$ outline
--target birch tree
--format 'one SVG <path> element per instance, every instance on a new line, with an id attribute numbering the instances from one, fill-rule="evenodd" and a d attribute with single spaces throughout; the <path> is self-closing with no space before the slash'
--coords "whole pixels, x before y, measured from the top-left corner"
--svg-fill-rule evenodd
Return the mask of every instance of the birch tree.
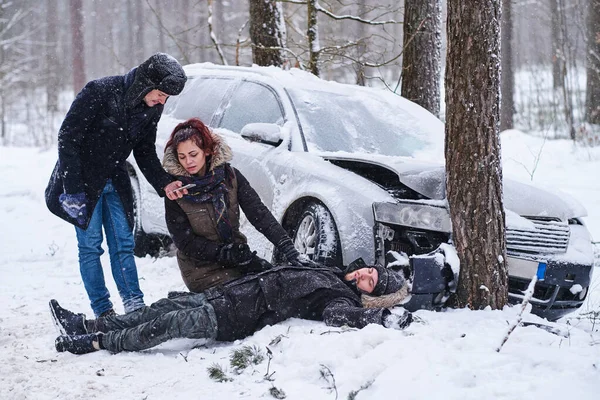
<path id="1" fill-rule="evenodd" d="M 307 0 L 307 20 L 308 24 L 307 35 L 308 50 L 309 54 L 308 66 L 308 70 L 315 75 L 319 77 L 319 55 L 321 50 L 320 47 L 318 33 L 318 12 L 317 8 L 318 4 L 317 0 Z"/>
<path id="2" fill-rule="evenodd" d="M 500 69 L 500 0 L 448 0 L 448 48 L 446 70 L 446 136 L 445 151 L 447 175 L 446 179 L 447 193 L 452 224 L 452 239 L 461 262 L 461 272 L 458 284 L 457 295 L 458 306 L 480 309 L 490 306 L 495 310 L 505 306 L 508 297 L 507 280 L 505 222 L 502 192 L 502 176 L 499 135 Z"/>

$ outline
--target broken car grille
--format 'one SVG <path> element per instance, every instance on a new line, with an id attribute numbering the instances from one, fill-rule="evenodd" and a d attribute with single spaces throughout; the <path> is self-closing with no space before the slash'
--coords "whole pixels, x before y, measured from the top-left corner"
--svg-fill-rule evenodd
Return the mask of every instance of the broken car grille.
<path id="1" fill-rule="evenodd" d="M 526 218 L 532 223 L 532 227 L 507 228 L 506 234 L 507 236 L 507 250 L 509 254 L 514 253 L 543 254 L 546 253 L 565 253 L 569 242 L 570 230 L 568 223 L 554 220 L 535 218 Z"/>

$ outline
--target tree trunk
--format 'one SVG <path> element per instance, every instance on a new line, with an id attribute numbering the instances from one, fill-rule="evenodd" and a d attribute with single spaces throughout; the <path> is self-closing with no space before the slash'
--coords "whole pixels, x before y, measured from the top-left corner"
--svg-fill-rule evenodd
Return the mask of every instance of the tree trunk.
<path id="1" fill-rule="evenodd" d="M 511 11 L 512 6 L 510 0 L 503 0 L 502 5 L 501 47 L 501 84 L 500 131 L 513 128 L 513 120 L 515 111 L 514 100 L 514 76 L 512 54 L 512 31 L 513 27 Z"/>
<path id="2" fill-rule="evenodd" d="M 468 306 L 473 309 L 482 309 L 488 306 L 498 309 L 504 306 L 507 300 L 507 282 L 505 220 L 502 192 L 502 168 L 500 156 L 499 128 L 500 40 L 500 0 L 448 0 L 448 49 L 446 71 L 446 143 L 445 147 L 447 194 L 452 224 L 453 241 L 461 261 L 461 270 L 457 293 L 457 302 L 460 307 Z"/>
<path id="3" fill-rule="evenodd" d="M 367 51 L 366 42 L 367 30 L 365 24 L 360 23 L 357 27 L 356 35 L 358 39 L 358 43 L 356 48 L 357 52 L 355 65 L 356 79 L 356 84 L 360 86 L 366 86 L 366 77 L 365 66 L 362 61 Z M 364 19 L 367 12 L 365 0 L 358 0 L 358 16 Z"/>
<path id="4" fill-rule="evenodd" d="M 280 3 L 275 0 L 250 0 L 250 25 L 249 30 L 252 43 L 252 49 L 253 63 L 262 66 L 283 66 L 286 59 L 283 48 L 285 47 L 285 26 L 283 18 L 283 11 Z"/>
<path id="5" fill-rule="evenodd" d="M 91 36 L 90 45 L 88 48 L 88 62 L 92 67 L 88 70 L 91 76 L 98 76 L 97 71 L 101 70 L 105 71 L 102 65 L 103 61 L 99 54 L 101 45 L 107 46 L 106 40 L 106 36 L 104 35 L 105 19 L 102 18 L 102 10 L 105 8 L 101 1 L 94 1 L 93 6 L 93 10 L 92 12 L 94 17 L 88 25 L 88 33 L 91 29 L 90 36 Z"/>
<path id="6" fill-rule="evenodd" d="M 401 92 L 402 96 L 420 105 L 435 115 L 439 117 L 440 107 L 441 49 L 441 0 L 406 0 L 405 3 L 403 60 Z"/>
<path id="7" fill-rule="evenodd" d="M 307 31 L 307 37 L 309 56 L 308 71 L 319 77 L 319 67 L 318 62 L 320 49 L 318 33 L 317 14 L 318 12 L 316 6 L 317 0 L 307 0 L 307 20 L 308 24 Z"/>
<path id="8" fill-rule="evenodd" d="M 195 58 L 192 62 L 198 62 L 207 61 L 208 57 L 208 49 L 210 45 L 210 40 L 205 33 L 206 29 L 207 21 L 207 11 L 204 6 L 199 9 L 196 15 L 196 24 L 198 27 L 198 31 L 196 34 L 197 38 L 195 42 L 196 46 Z"/>
<path id="9" fill-rule="evenodd" d="M 588 18 L 588 36 L 587 69 L 586 102 L 586 121 L 593 124 L 600 124 L 600 0 L 589 0 L 590 4 Z"/>
<path id="10" fill-rule="evenodd" d="M 144 7 L 146 6 L 145 1 L 136 0 L 135 9 L 134 11 L 135 15 L 135 46 L 134 44 L 135 52 L 135 58 L 134 62 L 131 66 L 137 65 L 143 62 L 145 58 L 145 36 Z"/>
<path id="11" fill-rule="evenodd" d="M 46 52 L 45 56 L 46 62 L 46 73 L 47 77 L 46 90 L 46 107 L 49 114 L 52 114 L 58 111 L 58 97 L 60 90 L 58 75 L 58 66 L 57 62 L 58 52 L 58 19 L 55 1 L 51 0 L 46 0 L 46 19 L 47 23 L 46 36 Z"/>
<path id="12" fill-rule="evenodd" d="M 135 0 L 126 0 L 126 10 L 125 19 L 122 23 L 126 26 L 127 32 L 127 50 L 126 54 L 127 58 L 127 65 L 131 66 L 136 65 L 135 54 L 135 37 L 134 22 L 135 20 L 133 2 Z"/>
<path id="13" fill-rule="evenodd" d="M 72 52 L 73 84 L 73 89 L 76 94 L 83 88 L 86 83 L 85 71 L 84 48 L 83 14 L 82 11 L 82 0 L 70 0 L 71 31 L 72 35 Z"/>
<path id="14" fill-rule="evenodd" d="M 554 90 L 563 87 L 563 78 L 562 71 L 563 56 L 561 50 L 563 47 L 561 41 L 561 32 L 559 12 L 558 4 L 558 0 L 550 0 L 551 25 L 552 41 L 552 68 L 553 84 Z"/>
<path id="15" fill-rule="evenodd" d="M 156 12 L 156 16 L 157 26 L 158 31 L 157 33 L 159 42 L 158 43 L 159 46 L 158 51 L 163 52 L 167 52 L 165 41 L 165 36 L 164 32 L 162 28 L 162 0 L 156 0 L 155 8 Z"/>
<path id="16" fill-rule="evenodd" d="M 183 31 L 181 37 L 181 44 L 180 48 L 182 51 L 181 59 L 182 59 L 184 63 L 189 64 L 191 55 L 190 52 L 190 19 L 191 9 L 189 0 L 183 0 L 181 3 L 181 7 L 180 11 L 182 16 L 183 22 Z"/>

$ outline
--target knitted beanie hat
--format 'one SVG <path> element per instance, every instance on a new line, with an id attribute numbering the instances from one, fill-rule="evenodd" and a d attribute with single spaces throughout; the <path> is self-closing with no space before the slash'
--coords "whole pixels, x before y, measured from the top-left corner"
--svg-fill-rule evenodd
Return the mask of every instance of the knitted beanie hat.
<path id="1" fill-rule="evenodd" d="M 168 95 L 178 95 L 183 89 L 187 79 L 186 75 L 178 61 L 170 55 L 163 53 L 156 53 L 137 67 L 133 84 L 128 90 L 126 94 L 126 102 L 129 107 L 132 107 L 141 101 L 152 90 L 157 89 Z"/>

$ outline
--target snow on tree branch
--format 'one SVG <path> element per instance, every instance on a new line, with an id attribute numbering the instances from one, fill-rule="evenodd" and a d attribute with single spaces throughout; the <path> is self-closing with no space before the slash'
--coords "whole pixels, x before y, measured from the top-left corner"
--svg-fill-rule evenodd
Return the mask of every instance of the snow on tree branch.
<path id="1" fill-rule="evenodd" d="M 223 52 L 218 42 L 215 34 L 213 28 L 212 21 L 213 11 L 212 4 L 212 0 L 208 0 L 208 23 L 210 34 L 211 41 L 213 42 L 223 65 L 228 65 Z"/>
<path id="2" fill-rule="evenodd" d="M 316 10 L 325 14 L 331 18 L 337 20 L 345 20 L 347 19 L 371 25 L 401 24 L 403 22 L 394 20 L 380 21 L 375 21 L 361 18 L 356 16 L 350 15 L 337 15 L 325 9 L 317 2 L 315 5 Z M 285 3 L 289 3 L 301 5 L 307 5 L 307 1 L 299 0 L 280 0 L 280 2 Z"/>
<path id="3" fill-rule="evenodd" d="M 403 22 L 393 20 L 383 21 L 376 21 L 364 19 L 356 16 L 350 15 L 338 15 L 334 14 L 327 10 L 321 7 L 318 2 L 314 5 L 316 6 L 316 10 L 321 12 L 333 19 L 340 20 L 345 20 L 347 19 L 367 24 L 372 25 L 400 24 Z"/>

